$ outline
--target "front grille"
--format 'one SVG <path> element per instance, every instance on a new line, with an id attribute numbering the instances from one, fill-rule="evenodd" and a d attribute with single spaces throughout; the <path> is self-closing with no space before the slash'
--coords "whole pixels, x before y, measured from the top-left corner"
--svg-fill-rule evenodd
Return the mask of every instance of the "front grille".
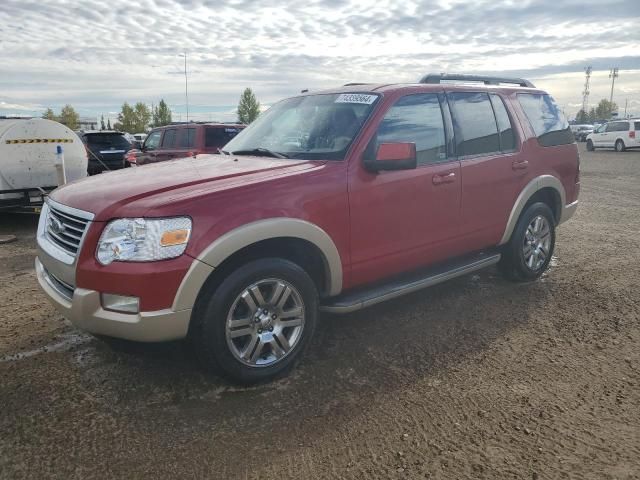
<path id="1" fill-rule="evenodd" d="M 72 300 L 75 288 L 71 285 L 61 280 L 52 274 L 45 268 L 44 269 L 45 278 L 50 286 L 66 299 L 70 301 Z"/>
<path id="2" fill-rule="evenodd" d="M 49 204 L 48 213 L 46 223 L 46 232 L 49 239 L 53 243 L 70 254 L 75 257 L 79 251 L 81 240 L 89 222 L 89 218 L 83 218 L 75 214 L 69 213 Z"/>

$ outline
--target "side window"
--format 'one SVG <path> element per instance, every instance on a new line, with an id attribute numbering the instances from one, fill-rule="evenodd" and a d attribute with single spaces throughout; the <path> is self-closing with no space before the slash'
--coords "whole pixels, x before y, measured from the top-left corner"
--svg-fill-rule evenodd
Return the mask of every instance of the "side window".
<path id="1" fill-rule="evenodd" d="M 574 143 L 575 139 L 564 116 L 551 96 L 547 94 L 530 94 L 518 94 L 517 97 L 541 145 L 547 147 Z"/>
<path id="2" fill-rule="evenodd" d="M 640 131 L 640 122 L 636 121 L 635 123 L 634 121 L 634 130 L 636 131 Z"/>
<path id="3" fill-rule="evenodd" d="M 475 92 L 453 92 L 448 95 L 450 100 L 457 138 L 457 150 L 458 156 L 476 155 L 500 152 L 500 141 L 494 112 L 487 93 Z"/>
<path id="4" fill-rule="evenodd" d="M 629 122 L 620 122 L 618 130 L 619 131 L 625 132 L 630 130 Z"/>
<path id="5" fill-rule="evenodd" d="M 165 130 L 164 136 L 162 142 L 162 146 L 163 148 L 167 148 L 174 147 L 175 143 L 176 133 L 177 135 L 177 129 L 167 129 L 169 130 Z"/>
<path id="6" fill-rule="evenodd" d="M 617 131 L 617 124 L 615 123 L 608 123 L 605 129 L 605 132 L 613 132 Z"/>
<path id="7" fill-rule="evenodd" d="M 155 131 L 150 134 L 146 139 L 144 143 L 144 148 L 147 150 L 153 150 L 157 149 L 160 143 L 161 136 L 162 132 L 160 131 Z"/>
<path id="8" fill-rule="evenodd" d="M 377 138 L 378 143 L 410 142 L 416 144 L 417 160 L 419 165 L 441 162 L 446 159 L 446 147 L 443 118 L 441 109 L 437 94 L 415 94 L 400 98 L 388 111 L 378 127 Z"/>
<path id="9" fill-rule="evenodd" d="M 180 142 L 179 146 L 183 148 L 190 148 L 194 147 L 195 143 L 195 136 L 196 128 L 185 128 L 181 130 Z"/>
<path id="10" fill-rule="evenodd" d="M 499 95 L 495 94 L 490 94 L 490 96 L 497 122 L 500 139 L 501 149 L 503 152 L 515 150 L 516 146 L 515 135 L 513 127 L 503 101 Z"/>
<path id="11" fill-rule="evenodd" d="M 205 129 L 205 147 L 210 148 L 222 148 L 234 137 L 239 133 L 240 129 L 236 127 L 210 127 Z"/>

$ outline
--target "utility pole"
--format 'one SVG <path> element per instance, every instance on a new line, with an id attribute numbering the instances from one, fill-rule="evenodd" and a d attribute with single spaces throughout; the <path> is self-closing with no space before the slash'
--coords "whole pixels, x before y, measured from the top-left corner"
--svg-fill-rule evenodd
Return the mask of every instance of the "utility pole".
<path id="1" fill-rule="evenodd" d="M 611 70 L 609 76 L 612 80 L 611 90 L 610 99 L 610 103 L 612 103 L 613 95 L 615 80 L 619 75 L 618 73 L 619 69 L 617 67 L 612 69 Z"/>
<path id="2" fill-rule="evenodd" d="M 628 99 L 625 99 L 624 116 L 624 118 L 627 118 L 627 111 Z"/>
<path id="3" fill-rule="evenodd" d="M 588 100 L 590 92 L 589 86 L 590 84 L 590 78 L 592 71 L 592 66 L 585 67 L 585 83 L 583 93 L 583 101 L 582 110 L 586 116 L 588 107 Z"/>
<path id="4" fill-rule="evenodd" d="M 180 54 L 179 56 L 184 56 L 184 64 L 185 86 L 185 92 L 186 112 L 186 120 L 188 123 L 189 119 L 189 112 L 188 91 L 188 87 L 187 66 L 187 52 L 185 49 L 184 54 Z"/>

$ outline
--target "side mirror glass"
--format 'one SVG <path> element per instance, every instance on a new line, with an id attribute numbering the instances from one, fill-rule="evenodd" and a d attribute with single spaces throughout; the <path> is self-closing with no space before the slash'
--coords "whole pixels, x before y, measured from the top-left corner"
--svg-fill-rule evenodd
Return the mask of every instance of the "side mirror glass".
<path id="1" fill-rule="evenodd" d="M 364 163 L 366 168 L 371 171 L 385 171 L 415 169 L 417 166 L 417 160 L 416 147 L 415 143 L 399 143 L 383 143 L 379 145 L 375 155 L 375 159 L 371 160 L 365 159 Z"/>

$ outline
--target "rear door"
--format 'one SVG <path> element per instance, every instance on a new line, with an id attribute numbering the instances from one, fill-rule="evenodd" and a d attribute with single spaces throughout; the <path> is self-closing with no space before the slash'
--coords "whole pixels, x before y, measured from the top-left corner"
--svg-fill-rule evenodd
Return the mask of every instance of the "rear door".
<path id="1" fill-rule="evenodd" d="M 529 166 L 521 151 L 521 144 L 514 128 L 515 121 L 508 112 L 502 97 L 494 93 L 468 91 L 464 92 L 457 91 L 446 93 L 451 109 L 456 138 L 456 151 L 461 164 L 462 191 L 461 196 L 462 211 L 461 216 L 461 228 L 466 250 L 473 251 L 497 244 L 502 237 L 514 200 L 526 182 L 529 172 Z"/>
<path id="2" fill-rule="evenodd" d="M 176 150 L 175 152 L 177 142 L 178 130 L 177 128 L 164 129 L 164 133 L 161 141 L 160 146 L 156 152 L 156 161 L 159 162 L 168 160 L 172 158 L 176 155 Z"/>
<path id="3" fill-rule="evenodd" d="M 189 127 L 187 128 L 181 128 L 178 135 L 174 158 L 181 158 L 198 153 L 195 148 L 196 131 L 196 127 Z"/>

